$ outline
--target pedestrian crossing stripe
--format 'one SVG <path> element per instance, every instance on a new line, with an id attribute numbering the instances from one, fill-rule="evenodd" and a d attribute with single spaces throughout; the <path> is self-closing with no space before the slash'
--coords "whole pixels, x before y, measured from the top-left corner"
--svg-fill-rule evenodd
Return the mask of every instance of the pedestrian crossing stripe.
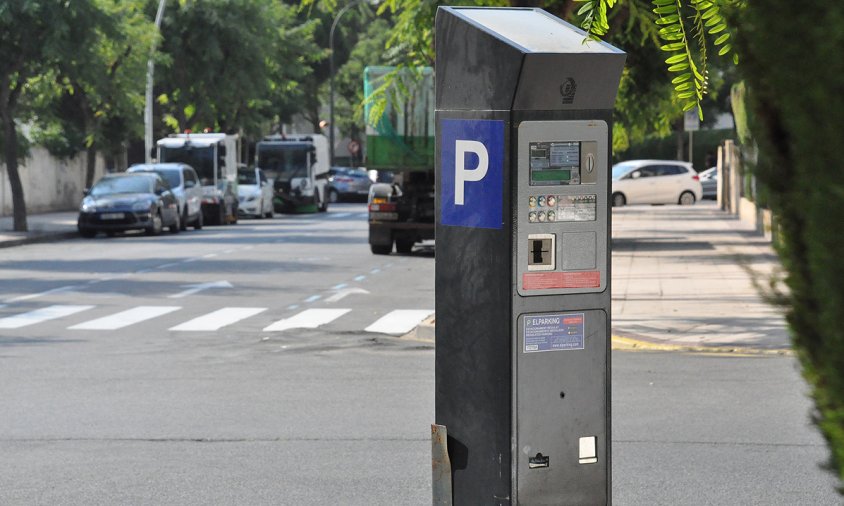
<path id="1" fill-rule="evenodd" d="M 280 320 L 265 328 L 264 331 L 280 331 L 298 328 L 315 328 L 329 323 L 351 311 L 351 309 L 309 309 L 295 315 L 292 317 Z"/>
<path id="2" fill-rule="evenodd" d="M 171 328 L 168 330 L 175 331 L 214 331 L 267 310 L 267 308 L 227 307 L 196 318 Z"/>
<path id="3" fill-rule="evenodd" d="M 84 330 L 116 330 L 179 310 L 181 306 L 140 306 L 131 309 L 69 327 L 67 328 L 73 330 L 77 329 Z"/>
<path id="4" fill-rule="evenodd" d="M 432 310 L 395 310 L 384 316 L 365 329 L 366 332 L 390 334 L 404 334 L 411 331 L 425 319 L 435 312 Z"/>
<path id="5" fill-rule="evenodd" d="M 86 330 L 90 331 L 122 329 L 182 310 L 182 306 L 139 306 L 69 326 L 67 330 Z M 170 331 L 180 332 L 187 331 L 215 331 L 267 311 L 270 308 L 256 307 L 226 307 L 199 316 L 169 328 Z M 314 329 L 330 324 L 352 312 L 350 308 L 310 308 L 274 322 L 263 328 L 264 332 L 280 332 L 297 329 Z M 54 305 L 31 311 L 0 318 L 0 329 L 16 329 L 70 316 L 97 307 L 93 305 Z M 365 332 L 399 335 L 409 332 L 423 320 L 433 314 L 433 310 L 405 310 L 390 311 L 365 328 Z"/>
<path id="6" fill-rule="evenodd" d="M 67 316 L 93 308 L 95 306 L 89 305 L 54 305 L 21 314 L 7 317 L 0 319 L 0 329 L 16 329 Z"/>

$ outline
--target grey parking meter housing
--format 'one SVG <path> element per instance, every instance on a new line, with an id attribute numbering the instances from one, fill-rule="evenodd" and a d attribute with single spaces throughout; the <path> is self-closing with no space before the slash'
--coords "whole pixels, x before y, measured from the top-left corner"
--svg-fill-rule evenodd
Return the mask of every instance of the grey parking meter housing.
<path id="1" fill-rule="evenodd" d="M 454 504 L 578 504 L 610 504 L 610 178 L 612 110 L 626 54 L 606 43 L 585 40 L 584 32 L 539 9 L 441 7 L 436 14 L 437 223 L 436 231 L 436 424 L 447 428 L 447 457 L 450 473 L 435 472 L 435 504 L 445 500 L 436 491 L 449 490 Z M 450 477 L 447 488 L 437 481 Z"/>

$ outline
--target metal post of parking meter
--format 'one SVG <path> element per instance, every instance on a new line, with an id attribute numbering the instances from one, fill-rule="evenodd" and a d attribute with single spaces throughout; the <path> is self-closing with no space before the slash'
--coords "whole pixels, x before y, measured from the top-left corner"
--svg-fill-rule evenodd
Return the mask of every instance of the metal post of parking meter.
<path id="1" fill-rule="evenodd" d="M 439 8 L 436 20 L 436 193 L 436 424 L 434 428 L 434 503 L 463 505 L 610 504 L 610 185 L 612 110 L 625 58 L 624 53 L 608 44 L 585 40 L 584 32 L 536 8 Z"/>

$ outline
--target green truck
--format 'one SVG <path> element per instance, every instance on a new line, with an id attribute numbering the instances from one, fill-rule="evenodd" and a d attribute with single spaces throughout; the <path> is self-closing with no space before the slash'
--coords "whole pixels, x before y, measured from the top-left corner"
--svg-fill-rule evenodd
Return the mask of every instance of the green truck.
<path id="1" fill-rule="evenodd" d="M 402 93 L 388 93 L 389 101 L 377 124 L 367 124 L 366 137 L 366 167 L 379 172 L 379 181 L 371 186 L 368 200 L 369 220 L 369 242 L 372 253 L 384 255 L 392 252 L 394 244 L 398 253 L 410 253 L 415 243 L 434 238 L 435 210 L 434 156 L 435 148 L 434 107 L 435 103 L 433 68 L 406 69 L 396 75 L 396 79 L 406 91 Z M 364 93 L 367 98 L 381 86 L 387 74 L 394 71 L 395 67 L 371 66 L 364 70 Z M 373 103 L 366 101 L 365 118 L 369 119 Z"/>

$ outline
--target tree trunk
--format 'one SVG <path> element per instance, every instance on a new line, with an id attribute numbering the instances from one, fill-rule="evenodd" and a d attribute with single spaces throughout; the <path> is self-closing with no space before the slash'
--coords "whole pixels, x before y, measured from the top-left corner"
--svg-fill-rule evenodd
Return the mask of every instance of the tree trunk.
<path id="1" fill-rule="evenodd" d="M 24 232 L 28 230 L 24 194 L 18 169 L 17 136 L 16 129 L 11 112 L 7 109 L 0 112 L 0 120 L 3 124 L 4 140 L 4 153 L 6 166 L 12 195 L 13 207 L 13 231 Z"/>
<path id="2" fill-rule="evenodd" d="M 95 173 L 96 165 L 96 157 L 97 153 L 96 146 L 93 142 L 86 150 L 86 169 L 85 188 L 87 189 L 91 188 L 94 182 Z"/>

